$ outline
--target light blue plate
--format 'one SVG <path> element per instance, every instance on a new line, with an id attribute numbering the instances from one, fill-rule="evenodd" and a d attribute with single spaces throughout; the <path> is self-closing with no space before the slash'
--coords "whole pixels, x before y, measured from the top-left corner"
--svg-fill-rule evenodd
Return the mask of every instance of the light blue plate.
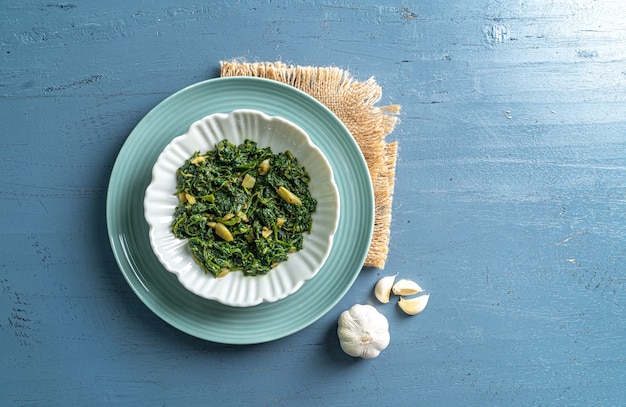
<path id="1" fill-rule="evenodd" d="M 254 344 L 279 339 L 305 328 L 326 314 L 346 293 L 360 272 L 370 244 L 374 223 L 374 201 L 373 190 L 366 163 L 357 144 L 341 121 L 320 102 L 293 87 L 274 81 L 249 77 L 229 77 L 209 80 L 192 85 L 172 95 L 153 108 L 136 126 L 121 149 L 113 168 L 108 188 L 106 212 L 109 238 L 117 262 L 126 280 L 137 295 L 152 311 L 169 324 L 191 335 L 210 341 L 231 344 Z M 301 127 L 324 153 L 333 169 L 340 196 L 340 218 L 331 253 L 317 276 L 303 285 L 296 293 L 282 300 L 246 308 L 230 307 L 195 295 L 183 288 L 174 275 L 165 270 L 152 251 L 148 238 L 148 228 L 143 215 L 143 196 L 151 178 L 152 167 L 162 149 L 175 137 L 186 132 L 190 124 L 212 113 L 227 113 L 236 109 L 255 109 L 270 115 L 281 116 Z"/>

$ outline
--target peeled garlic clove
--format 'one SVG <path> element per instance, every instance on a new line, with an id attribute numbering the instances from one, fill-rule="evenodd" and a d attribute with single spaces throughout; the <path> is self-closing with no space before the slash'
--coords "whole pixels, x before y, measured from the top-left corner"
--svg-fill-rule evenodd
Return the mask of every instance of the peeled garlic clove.
<path id="1" fill-rule="evenodd" d="M 408 315 L 414 315 L 418 314 L 424 310 L 428 302 L 430 294 L 426 294 L 412 298 L 408 298 L 400 297 L 398 304 L 401 309 Z"/>
<path id="2" fill-rule="evenodd" d="M 401 279 L 394 284 L 392 288 L 393 294 L 403 296 L 416 294 L 422 292 L 423 290 L 418 284 L 410 280 L 405 279 Z"/>
<path id="3" fill-rule="evenodd" d="M 397 275 L 398 274 L 387 276 L 380 279 L 375 286 L 374 292 L 377 299 L 382 303 L 388 303 L 389 301 L 390 295 L 395 278 Z"/>
<path id="4" fill-rule="evenodd" d="M 216 234 L 226 241 L 229 242 L 233 241 L 234 237 L 233 236 L 229 230 L 224 224 L 217 222 L 215 225 L 215 229 L 214 229 Z"/>

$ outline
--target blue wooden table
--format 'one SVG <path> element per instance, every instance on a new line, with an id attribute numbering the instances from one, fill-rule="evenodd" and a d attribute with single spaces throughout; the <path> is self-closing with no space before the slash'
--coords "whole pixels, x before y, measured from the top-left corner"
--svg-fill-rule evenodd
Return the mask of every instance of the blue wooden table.
<path id="1" fill-rule="evenodd" d="M 165 1 L 143 2 L 107 1 L 46 2 L 3 1 L 0 9 L 0 406 L 222 405 L 261 406 L 356 405 L 542 405 L 617 406 L 626 403 L 626 17 L 626 4 L 618 0 L 440 1 Z M 234 58 L 345 68 L 361 81 L 373 76 L 383 88 L 382 104 L 401 104 L 400 121 L 388 140 L 400 142 L 389 253 L 385 270 L 365 268 L 347 294 L 324 317 L 295 334 L 267 343 L 242 346 L 213 343 L 180 332 L 153 314 L 132 291 L 119 271 L 108 242 L 105 213 L 107 185 L 115 159 L 128 134 L 147 112 L 176 90 L 219 75 L 219 61 Z M 376 360 L 356 360 L 341 352 L 335 330 L 339 313 L 357 303 L 375 304 L 390 322 L 391 344 Z M 431 295 L 427 309 L 416 317 L 405 317 L 394 304 L 378 305 L 371 293 L 378 278 L 395 273 L 419 282 Z"/>

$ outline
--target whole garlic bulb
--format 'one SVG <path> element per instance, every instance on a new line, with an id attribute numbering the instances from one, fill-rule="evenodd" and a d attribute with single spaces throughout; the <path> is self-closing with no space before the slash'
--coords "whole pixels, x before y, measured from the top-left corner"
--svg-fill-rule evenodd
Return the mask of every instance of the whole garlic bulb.
<path id="1" fill-rule="evenodd" d="M 371 359 L 376 357 L 388 346 L 390 341 L 389 326 L 386 317 L 370 305 L 366 305 L 356 304 L 348 310 L 344 311 L 340 316 L 338 320 L 338 329 L 337 331 L 341 347 L 346 354 L 355 357 L 360 357 L 366 359 Z"/>

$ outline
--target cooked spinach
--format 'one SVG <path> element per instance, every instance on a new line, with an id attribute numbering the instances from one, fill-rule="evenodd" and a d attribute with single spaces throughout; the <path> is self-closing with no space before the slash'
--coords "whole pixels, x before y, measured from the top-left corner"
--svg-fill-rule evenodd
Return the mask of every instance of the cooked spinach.
<path id="1" fill-rule="evenodd" d="M 289 151 L 274 154 L 270 148 L 258 148 L 256 141 L 247 140 L 238 146 L 224 139 L 217 144 L 216 148 L 201 155 L 198 150 L 176 172 L 179 203 L 175 210 L 172 231 L 177 238 L 186 239 L 195 261 L 201 265 L 206 272 L 221 277 L 231 271 L 240 270 L 247 276 L 263 275 L 288 258 L 288 254 L 303 249 L 303 233 L 310 233 L 312 226 L 312 214 L 316 209 L 317 201 L 311 196 L 308 186 L 310 176 Z"/>

